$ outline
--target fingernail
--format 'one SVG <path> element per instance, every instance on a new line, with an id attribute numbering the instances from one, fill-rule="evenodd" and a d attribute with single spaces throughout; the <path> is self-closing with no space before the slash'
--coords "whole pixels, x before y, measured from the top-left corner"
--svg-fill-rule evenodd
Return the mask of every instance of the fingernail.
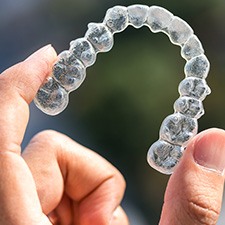
<path id="1" fill-rule="evenodd" d="M 49 44 L 41 48 L 28 57 L 25 61 L 38 57 L 39 54 L 44 54 L 42 53 L 53 55 L 53 54 L 56 55 L 56 53 L 54 49 L 51 44 Z"/>
<path id="2" fill-rule="evenodd" d="M 199 138 L 195 141 L 194 148 L 194 158 L 197 163 L 202 166 L 210 170 L 213 170 L 218 172 L 223 173 L 225 168 L 225 132 L 222 130 L 216 129 L 212 129 L 210 130 L 202 133 Z"/>

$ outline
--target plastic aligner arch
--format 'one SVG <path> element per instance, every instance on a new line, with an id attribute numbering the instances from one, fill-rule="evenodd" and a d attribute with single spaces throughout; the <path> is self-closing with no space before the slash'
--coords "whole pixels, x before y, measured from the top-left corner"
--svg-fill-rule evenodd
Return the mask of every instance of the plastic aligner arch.
<path id="1" fill-rule="evenodd" d="M 110 51 L 114 43 L 113 35 L 126 29 L 128 25 L 138 28 L 145 26 L 149 27 L 153 33 L 162 32 L 168 36 L 172 44 L 181 46 L 181 55 L 186 61 L 184 68 L 185 77 L 179 85 L 179 89 L 180 97 L 174 102 L 174 113 L 165 118 L 161 126 L 159 134 L 159 140 L 154 143 L 149 149 L 147 158 L 150 165 L 157 170 L 166 174 L 171 174 L 180 160 L 188 142 L 193 136 L 197 134 L 198 124 L 197 120 L 204 114 L 204 110 L 202 102 L 205 98 L 211 92 L 205 80 L 209 72 L 210 64 L 207 58 L 204 54 L 204 50 L 201 43 L 191 28 L 186 22 L 165 9 L 158 6 L 132 5 L 127 7 L 121 6 L 116 6 L 107 10 L 105 17 L 102 23 L 89 23 L 87 32 L 83 38 L 79 38 L 71 42 L 69 50 L 64 51 L 58 55 L 58 60 L 53 67 L 52 75 L 40 89 L 35 97 L 34 101 L 38 108 L 47 114 L 52 115 L 56 115 L 62 112 L 68 104 L 69 100 L 69 93 L 77 89 L 83 82 L 86 76 L 86 68 L 94 64 L 98 53 Z"/>

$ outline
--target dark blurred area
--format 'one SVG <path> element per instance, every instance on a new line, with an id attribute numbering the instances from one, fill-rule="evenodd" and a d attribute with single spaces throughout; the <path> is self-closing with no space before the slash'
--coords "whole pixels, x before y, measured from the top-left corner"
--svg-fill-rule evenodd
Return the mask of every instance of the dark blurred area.
<path id="1" fill-rule="evenodd" d="M 146 161 L 147 150 L 153 142 L 157 140 L 160 124 L 165 117 L 173 112 L 173 103 L 178 97 L 177 86 L 184 77 L 183 67 L 186 61 L 180 57 L 180 48 L 171 44 L 167 36 L 161 33 L 155 34 L 151 33 L 147 27 L 137 30 L 129 26 L 124 32 L 115 35 L 115 41 L 114 48 L 108 53 L 99 54 L 95 65 L 87 69 L 87 79 L 78 90 L 70 94 L 70 103 L 66 110 L 61 114 L 55 117 L 46 116 L 32 104 L 30 121 L 23 145 L 24 147 L 33 135 L 44 129 L 55 129 L 70 136 L 77 141 L 104 156 L 122 172 L 127 182 L 127 190 L 124 202 L 124 207 L 131 219 L 131 225 L 158 224 L 165 188 L 169 177 L 161 174 L 150 168 Z M 212 94 L 204 101 L 206 114 L 199 120 L 199 131 L 212 127 L 225 128 L 225 106 L 224 102 L 225 88 L 225 0 L 209 1 L 183 0 L 137 1 L 69 0 L 0 0 L 0 72 L 12 65 L 24 59 L 34 51 L 43 46 L 50 43 L 55 47 L 58 53 L 69 48 L 69 41 L 84 36 L 89 22 L 101 22 L 108 8 L 118 4 L 127 6 L 133 4 L 159 5 L 166 8 L 189 23 L 201 41 L 211 64 L 211 70 L 207 81 L 212 90 Z"/>

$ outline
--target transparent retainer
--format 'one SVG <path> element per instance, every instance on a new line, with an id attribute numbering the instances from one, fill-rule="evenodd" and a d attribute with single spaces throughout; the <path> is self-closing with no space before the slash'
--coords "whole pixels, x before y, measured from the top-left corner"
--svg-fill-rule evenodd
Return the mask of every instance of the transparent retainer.
<path id="1" fill-rule="evenodd" d="M 181 82 L 178 89 L 180 96 L 174 103 L 174 113 L 165 118 L 161 126 L 159 134 L 159 140 L 152 144 L 148 152 L 147 157 L 148 163 L 155 169 L 165 174 L 171 174 L 177 166 L 190 139 L 197 134 L 198 126 L 197 120 L 204 114 L 204 110 L 202 102 L 205 98 L 211 92 L 205 80 L 209 72 L 210 64 L 205 54 L 201 43 L 191 28 L 186 22 L 160 6 L 132 5 L 127 7 L 121 6 L 116 6 L 107 10 L 105 17 L 102 23 L 89 23 L 87 31 L 83 38 L 79 38 L 71 42 L 69 50 L 64 51 L 58 55 L 58 60 L 53 67 L 52 76 L 48 78 L 46 82 L 39 90 L 33 102 L 45 113 L 51 115 L 56 115 L 62 112 L 68 104 L 69 100 L 69 93 L 79 88 L 86 78 L 86 69 L 94 64 L 98 53 L 111 51 L 114 41 L 113 35 L 126 29 L 129 24 L 136 28 L 140 28 L 146 25 L 153 33 L 162 32 L 168 36 L 172 44 L 177 45 L 181 47 L 181 55 L 186 61 L 184 68 L 185 77 Z"/>

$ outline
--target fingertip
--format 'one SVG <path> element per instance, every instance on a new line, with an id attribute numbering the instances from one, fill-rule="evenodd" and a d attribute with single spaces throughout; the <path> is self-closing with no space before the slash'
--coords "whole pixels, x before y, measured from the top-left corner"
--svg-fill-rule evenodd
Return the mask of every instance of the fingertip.
<path id="1" fill-rule="evenodd" d="M 32 54 L 26 59 L 24 60 L 26 61 L 31 60 L 35 60 L 39 58 L 40 57 L 46 57 L 47 59 L 51 59 L 55 60 L 57 58 L 57 54 L 55 50 L 51 44 L 49 44 L 39 49 Z"/>
<path id="2" fill-rule="evenodd" d="M 9 83 L 9 87 L 14 90 L 14 92 L 19 94 L 27 103 L 30 103 L 33 99 L 41 85 L 43 84 L 47 77 L 51 75 L 53 66 L 57 59 L 57 55 L 55 49 L 50 45 L 46 45 L 32 54 L 27 59 L 20 63 L 10 68 L 4 72 L 5 76 L 5 81 Z"/>
<path id="3" fill-rule="evenodd" d="M 222 174 L 224 173 L 225 165 L 225 131 L 221 129 L 216 128 L 212 128 L 202 132 L 198 135 L 196 137 L 193 141 L 193 143 L 191 149 L 193 157 L 196 163 L 204 168 L 204 169 L 213 171 Z"/>
<path id="4" fill-rule="evenodd" d="M 52 71 L 53 64 L 56 62 L 57 58 L 57 54 L 55 50 L 51 44 L 50 44 L 41 48 L 32 54 L 26 59 L 24 61 L 24 66 L 27 70 L 27 74 L 25 71 L 25 75 L 27 75 L 29 71 L 33 77 L 33 79 L 38 78 L 36 81 L 36 86 L 37 84 L 38 88 L 43 84 L 47 77 L 51 75 Z M 37 88 L 35 88 L 35 91 L 37 91 Z M 24 77 L 25 79 L 28 77 Z"/>

